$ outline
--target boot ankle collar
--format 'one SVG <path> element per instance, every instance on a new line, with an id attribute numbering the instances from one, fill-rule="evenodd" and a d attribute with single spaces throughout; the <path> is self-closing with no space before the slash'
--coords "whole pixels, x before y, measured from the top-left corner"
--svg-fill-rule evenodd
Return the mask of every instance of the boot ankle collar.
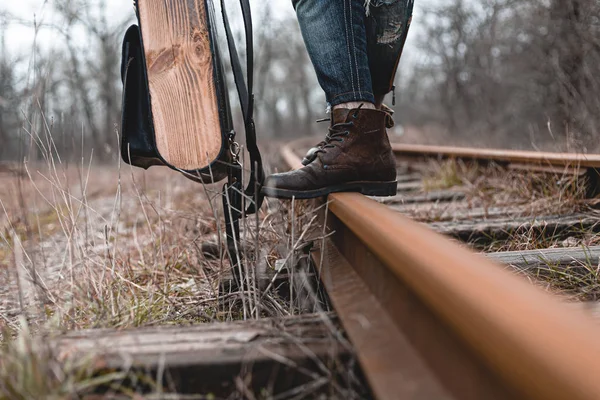
<path id="1" fill-rule="evenodd" d="M 343 108 L 336 108 L 338 109 L 333 109 L 331 113 L 331 126 L 336 125 L 334 124 L 342 123 L 346 122 L 347 118 L 351 111 L 353 111 L 354 110 Z"/>

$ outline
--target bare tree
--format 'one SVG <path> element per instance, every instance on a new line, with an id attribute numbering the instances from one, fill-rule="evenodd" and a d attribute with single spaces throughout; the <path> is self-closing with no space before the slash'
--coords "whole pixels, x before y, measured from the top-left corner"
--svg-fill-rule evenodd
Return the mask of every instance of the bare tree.
<path id="1" fill-rule="evenodd" d="M 67 25 L 59 30 L 64 36 L 69 58 L 68 81 L 72 92 L 78 100 L 98 156 L 102 160 L 107 160 L 111 151 L 115 144 L 113 132 L 113 127 L 119 122 L 120 100 L 120 78 L 119 74 L 120 60 L 120 40 L 128 19 L 115 24 L 109 24 L 107 17 L 106 1 L 100 0 L 92 3 L 73 0 L 58 0 L 54 3 L 56 9 L 62 16 Z M 83 28 L 86 33 L 86 41 L 75 40 L 77 33 Z"/>
<path id="2" fill-rule="evenodd" d="M 546 132 L 543 138 L 552 138 L 563 146 L 573 148 L 572 144 L 583 143 L 579 148 L 600 148 L 593 140 L 600 120 L 600 56 L 599 3 L 594 0 L 490 0 L 475 3 L 462 0 L 454 0 L 433 9 L 427 19 L 422 48 L 428 56 L 428 62 L 415 69 L 413 78 L 408 81 L 412 92 L 419 92 L 422 103 L 406 105 L 415 112 L 404 116 L 422 124 L 434 122 L 452 132 L 455 138 L 471 142 L 473 138 L 481 143 L 516 147 L 531 146 L 532 135 Z"/>
<path id="3" fill-rule="evenodd" d="M 20 95 L 17 88 L 15 68 L 16 62 L 8 53 L 6 46 L 6 31 L 8 15 L 4 14 L 0 14 L 0 160 L 14 156 L 13 138 L 18 128 L 18 106 Z"/>

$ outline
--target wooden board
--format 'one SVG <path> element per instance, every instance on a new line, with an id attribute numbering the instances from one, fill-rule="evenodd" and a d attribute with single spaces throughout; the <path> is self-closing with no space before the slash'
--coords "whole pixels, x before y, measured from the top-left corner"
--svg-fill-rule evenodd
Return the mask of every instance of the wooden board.
<path id="1" fill-rule="evenodd" d="M 598 218 L 592 215 L 586 214 L 572 214 L 570 215 L 552 215 L 529 217 L 508 218 L 497 219 L 485 221 L 464 221 L 436 222 L 429 224 L 430 228 L 440 233 L 467 241 L 480 237 L 500 239 L 508 236 L 512 233 L 518 231 L 526 231 L 531 229 L 535 229 L 546 232 L 549 235 L 555 235 L 560 232 L 567 231 L 571 229 L 583 230 L 588 229 L 592 230 L 598 223 Z"/>
<path id="2" fill-rule="evenodd" d="M 352 349 L 344 339 L 336 317 L 331 313 L 320 313 L 292 317 L 221 323 L 209 323 L 190 326 L 174 326 L 150 327 L 124 330 L 98 329 L 71 332 L 50 341 L 50 346 L 57 358 L 67 364 L 75 359 L 91 359 L 90 367 L 99 372 L 108 370 L 137 371 L 171 386 L 180 393 L 213 393 L 216 398 L 227 398 L 235 391 L 238 378 L 246 380 L 255 393 L 269 387 L 276 394 L 315 380 L 315 376 L 326 373 L 349 373 L 357 363 L 353 360 Z M 321 371 L 321 365 L 331 366 L 332 371 Z M 306 371 L 316 371 L 312 375 Z"/>
<path id="3" fill-rule="evenodd" d="M 600 262 L 600 246 L 589 247 L 555 248 L 536 250 L 489 253 L 485 254 L 486 257 L 503 264 L 511 266 L 521 271 L 540 269 L 555 269 L 571 267 L 576 267 L 584 265 L 598 265 Z"/>
<path id="4" fill-rule="evenodd" d="M 394 196 L 379 198 L 377 200 L 382 203 L 388 205 L 394 205 L 401 204 L 399 205 L 439 202 L 452 202 L 464 199 L 465 197 L 465 193 L 454 190 L 441 190 L 437 191 L 431 191 L 423 193 L 410 194 L 404 193 L 400 193 Z"/>
<path id="5" fill-rule="evenodd" d="M 139 15 L 147 66 L 156 141 L 159 152 L 168 163 L 180 169 L 191 170 L 203 168 L 218 157 L 221 146 L 221 136 L 216 93 L 213 82 L 213 57 L 210 46 L 208 29 L 206 25 L 207 11 L 203 0 L 139 0 Z"/>
<path id="6" fill-rule="evenodd" d="M 410 204 L 410 203 L 400 205 L 394 204 L 392 208 L 397 211 L 409 216 L 414 220 L 426 223 L 455 222 L 463 220 L 470 220 L 477 219 L 481 222 L 490 221 L 501 218 L 517 218 L 531 214 L 531 212 L 523 207 L 474 207 L 466 201 L 454 202 L 437 202 Z"/>
<path id="7" fill-rule="evenodd" d="M 335 324 L 335 315 L 325 313 L 302 316 L 293 318 L 267 319 L 239 322 L 200 324 L 193 326 L 152 327 L 126 330 L 96 329 L 72 332 L 53 340 L 53 347 L 61 360 L 75 356 L 96 355 L 100 357 L 98 361 L 106 367 L 119 369 L 124 365 L 159 366 L 161 362 L 169 366 L 203 365 L 214 366 L 224 364 L 239 364 L 273 359 L 275 354 L 292 359 L 304 358 L 313 355 L 341 354 L 347 350 L 338 342 L 337 331 L 329 331 Z M 306 353 L 306 348 L 311 348 L 312 353 Z M 332 320 L 331 324 L 324 323 L 327 319 Z"/>

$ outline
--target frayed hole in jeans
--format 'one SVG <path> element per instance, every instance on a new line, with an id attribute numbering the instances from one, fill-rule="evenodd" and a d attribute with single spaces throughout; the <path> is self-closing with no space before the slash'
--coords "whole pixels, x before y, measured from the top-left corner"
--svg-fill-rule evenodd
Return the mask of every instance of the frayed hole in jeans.
<path id="1" fill-rule="evenodd" d="M 402 38 L 404 33 L 403 27 L 403 23 L 401 21 L 395 22 L 397 21 L 390 21 L 388 25 L 382 33 L 378 35 L 377 39 L 377 43 L 383 45 L 390 45 L 396 42 Z"/>

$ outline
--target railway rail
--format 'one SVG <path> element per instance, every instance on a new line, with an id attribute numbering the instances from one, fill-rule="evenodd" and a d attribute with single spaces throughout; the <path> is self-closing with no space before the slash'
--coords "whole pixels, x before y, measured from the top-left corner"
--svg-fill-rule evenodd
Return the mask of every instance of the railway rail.
<path id="1" fill-rule="evenodd" d="M 356 193 L 337 193 L 329 196 L 327 223 L 334 234 L 325 246 L 312 257 L 317 265 L 322 259 L 321 278 L 345 329 L 356 348 L 361 364 L 376 397 L 380 399 L 409 398 L 487 398 L 586 399 L 600 398 L 600 383 L 595 377 L 600 368 L 600 347 L 597 341 L 598 328 L 581 311 L 573 309 L 480 255 L 476 255 L 425 226 L 409 219 L 383 204 Z M 494 151 L 485 152 L 453 148 L 429 148 L 421 146 L 395 146 L 395 152 L 415 156 L 438 156 L 539 164 L 549 161 L 556 166 L 578 165 L 594 168 L 600 165 L 598 157 Z M 291 146 L 282 150 L 282 157 L 291 169 L 300 167 L 300 159 Z"/>
<path id="2" fill-rule="evenodd" d="M 600 193 L 600 155 L 596 154 L 549 152 L 479 148 L 409 144 L 393 143 L 392 148 L 397 158 L 402 159 L 429 158 L 479 161 L 486 163 L 494 162 L 499 164 L 506 165 L 513 169 L 532 170 L 560 173 L 567 173 L 585 176 L 588 182 L 587 197 L 594 197 Z"/>
<path id="3" fill-rule="evenodd" d="M 511 150 L 446 146 L 439 146 L 393 143 L 392 148 L 396 156 L 457 158 L 490 161 L 496 161 L 506 163 L 519 163 L 560 166 L 578 166 L 586 168 L 600 168 L 600 156 L 596 154 L 586 154 Z"/>

